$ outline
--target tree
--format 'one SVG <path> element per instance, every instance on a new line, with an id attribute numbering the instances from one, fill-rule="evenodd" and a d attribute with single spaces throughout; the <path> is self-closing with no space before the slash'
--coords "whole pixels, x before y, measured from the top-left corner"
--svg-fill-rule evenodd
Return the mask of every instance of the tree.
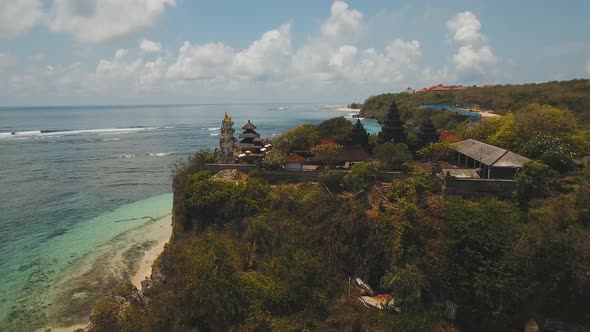
<path id="1" fill-rule="evenodd" d="M 283 165 L 285 164 L 287 159 L 285 154 L 279 149 L 275 148 L 266 153 L 263 159 L 263 164 L 265 167 L 272 168 L 279 168 Z"/>
<path id="2" fill-rule="evenodd" d="M 550 135 L 556 137 L 568 137 L 572 135 L 577 128 L 576 121 L 571 112 L 566 110 L 562 110 L 552 106 L 536 104 L 532 104 L 520 109 L 512 115 L 505 116 L 496 121 L 501 123 L 500 127 L 495 130 L 497 131 L 487 137 L 487 141 L 492 144 L 498 145 L 510 149 L 523 150 L 524 145 L 536 136 L 541 135 Z"/>
<path id="3" fill-rule="evenodd" d="M 342 189 L 343 180 L 345 175 L 342 171 L 333 170 L 332 171 L 328 171 L 320 173 L 320 183 L 330 190 L 332 192 L 340 192 Z"/>
<path id="4" fill-rule="evenodd" d="M 389 167 L 393 167 L 402 165 L 407 162 L 411 160 L 411 153 L 407 145 L 402 143 L 393 143 L 389 142 L 377 146 L 374 150 L 374 156 L 378 159 L 382 161 Z"/>
<path id="5" fill-rule="evenodd" d="M 288 153 L 294 150 L 305 150 L 318 143 L 321 137 L 320 133 L 315 125 L 309 124 L 303 124 L 285 132 L 275 139 L 274 144 L 276 149 L 278 148 L 285 153 Z"/>
<path id="6" fill-rule="evenodd" d="M 340 144 L 344 144 L 347 140 L 350 133 L 353 127 L 352 123 L 343 117 L 337 117 L 327 120 L 326 120 L 319 124 L 317 128 L 319 132 L 322 137 L 329 137 L 333 139 Z"/>
<path id="7" fill-rule="evenodd" d="M 522 264 L 513 256 L 512 251 L 522 234 L 523 224 L 518 210 L 511 204 L 491 198 L 484 199 L 478 202 L 470 201 L 455 197 L 450 197 L 447 202 L 444 218 L 447 229 L 444 247 L 446 262 L 440 277 L 446 287 L 442 291 L 447 293 L 454 302 L 458 303 L 457 321 L 468 331 L 505 331 L 509 322 L 514 318 L 515 311 L 522 310 L 518 302 L 518 295 L 514 291 L 528 286 L 528 281 L 522 281 L 520 268 Z"/>
<path id="8" fill-rule="evenodd" d="M 437 142 L 439 143 L 434 143 L 427 146 L 418 151 L 418 155 L 428 160 L 435 162 L 445 160 L 451 157 L 452 154 L 455 150 L 454 146 L 450 143 L 444 142 Z"/>
<path id="9" fill-rule="evenodd" d="M 540 134 L 535 136 L 527 142 L 524 145 L 522 150 L 528 157 L 538 159 L 553 169 L 562 172 L 564 172 L 572 169 L 574 165 L 573 161 L 576 155 L 574 145 L 566 140 L 562 138 L 546 134 Z"/>
<path id="10" fill-rule="evenodd" d="M 546 165 L 540 161 L 533 160 L 524 164 L 515 179 L 516 187 L 514 195 L 521 204 L 526 206 L 531 199 L 544 197 L 550 194 L 552 187 L 554 187 L 556 182 L 556 172 L 552 170 Z"/>
<path id="11" fill-rule="evenodd" d="M 377 165 L 373 163 L 358 163 L 354 164 L 351 170 L 344 178 L 344 183 L 347 188 L 351 191 L 355 192 L 366 191 L 372 186 L 376 179 L 376 175 L 378 171 Z"/>
<path id="12" fill-rule="evenodd" d="M 386 289 L 391 291 L 395 300 L 396 304 L 401 303 L 406 306 L 419 302 L 422 296 L 422 290 L 428 286 L 428 282 L 424 274 L 416 264 L 408 264 L 402 268 L 393 270 L 384 275 L 381 281 L 381 286 Z"/>
<path id="13" fill-rule="evenodd" d="M 320 144 L 312 147 L 311 151 L 317 160 L 324 161 L 329 165 L 333 162 L 342 147 L 341 145 L 330 143 L 326 144 Z"/>

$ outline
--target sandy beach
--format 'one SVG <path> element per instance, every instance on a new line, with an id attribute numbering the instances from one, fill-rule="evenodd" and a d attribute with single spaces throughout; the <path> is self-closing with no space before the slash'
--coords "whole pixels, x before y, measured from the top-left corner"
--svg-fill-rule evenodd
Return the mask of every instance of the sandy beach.
<path id="1" fill-rule="evenodd" d="M 130 279 L 133 285 L 139 289 L 141 288 L 141 281 L 150 276 L 152 269 L 152 265 L 154 262 L 162 252 L 166 243 L 168 242 L 172 233 L 172 216 L 168 215 L 159 220 L 153 225 L 149 226 L 154 228 L 153 236 L 153 240 L 157 241 L 157 243 L 145 252 L 143 257 L 140 262 L 138 270 Z"/>
<path id="2" fill-rule="evenodd" d="M 60 294 L 52 296 L 60 303 L 66 301 L 77 307 L 87 307 L 86 311 L 82 311 L 77 314 L 69 314 L 70 310 L 61 309 L 54 312 L 48 313 L 54 323 L 39 330 L 44 331 L 49 329 L 53 331 L 70 332 L 85 326 L 90 309 L 98 298 L 108 292 L 121 281 L 121 277 L 128 274 L 131 282 L 139 289 L 143 280 L 151 275 L 152 265 L 161 253 L 168 242 L 172 233 L 171 214 L 155 219 L 116 237 L 108 244 L 100 248 L 95 254 L 79 263 L 84 265 L 79 267 L 54 288 L 61 289 Z M 107 283 L 101 286 L 99 280 L 111 280 Z M 52 306 L 51 309 L 57 309 L 62 306 Z M 73 290 L 71 285 L 76 285 Z M 83 303 L 75 303 L 83 300 Z"/>
<path id="3" fill-rule="evenodd" d="M 325 109 L 341 111 L 360 112 L 361 109 L 359 109 L 349 108 L 348 106 L 344 105 L 326 105 L 319 108 L 321 109 Z"/>

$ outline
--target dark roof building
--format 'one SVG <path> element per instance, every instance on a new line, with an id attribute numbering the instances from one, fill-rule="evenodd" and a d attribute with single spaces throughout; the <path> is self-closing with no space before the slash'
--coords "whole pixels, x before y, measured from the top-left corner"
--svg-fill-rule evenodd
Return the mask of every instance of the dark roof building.
<path id="1" fill-rule="evenodd" d="M 371 155 L 366 151 L 359 144 L 354 146 L 344 146 L 336 153 L 328 159 L 318 156 L 313 158 L 314 161 L 318 161 L 320 162 L 324 161 L 339 162 L 360 162 L 367 161 L 371 159 Z"/>
<path id="2" fill-rule="evenodd" d="M 386 117 L 384 121 L 382 129 L 378 136 L 379 143 L 381 144 L 389 142 L 400 143 L 407 143 L 407 134 L 403 123 L 400 118 L 400 113 L 395 102 L 393 102 L 390 106 Z"/>
<path id="3" fill-rule="evenodd" d="M 418 144 L 418 148 L 422 148 L 427 146 L 432 143 L 435 143 L 439 141 L 439 136 L 436 129 L 433 124 L 430 118 L 425 124 L 420 127 L 420 130 L 417 136 L 419 140 Z"/>
<path id="4" fill-rule="evenodd" d="M 238 144 L 238 147 L 241 153 L 246 153 L 246 151 L 250 151 L 251 154 L 260 154 L 260 150 L 263 146 L 263 142 L 258 133 L 254 130 L 257 127 L 249 121 L 241 128 L 245 131 L 239 135 L 240 141 Z"/>
<path id="5" fill-rule="evenodd" d="M 368 148 L 369 144 L 369 135 L 360 120 L 358 118 L 356 123 L 353 127 L 350 133 L 350 141 L 351 145 L 359 145 L 365 148 Z"/>
<path id="6" fill-rule="evenodd" d="M 456 150 L 453 156 L 453 161 L 461 167 L 478 169 L 478 172 L 481 178 L 513 179 L 518 173 L 523 164 L 529 161 L 529 159 L 508 150 L 472 139 L 452 143 Z"/>

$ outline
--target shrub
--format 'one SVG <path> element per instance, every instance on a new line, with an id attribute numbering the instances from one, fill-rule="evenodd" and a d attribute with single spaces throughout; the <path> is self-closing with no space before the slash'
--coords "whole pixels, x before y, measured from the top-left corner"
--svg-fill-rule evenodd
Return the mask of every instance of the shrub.
<path id="1" fill-rule="evenodd" d="M 352 123 L 343 117 L 337 117 L 324 121 L 317 126 L 318 130 L 322 137 L 329 137 L 334 139 L 337 143 L 343 144 L 346 142 L 353 127 Z"/>
<path id="2" fill-rule="evenodd" d="M 273 149 L 268 152 L 265 155 L 263 159 L 263 165 L 270 168 L 279 168 L 286 163 L 287 158 L 286 157 L 285 153 L 284 153 L 279 149 Z"/>
<path id="3" fill-rule="evenodd" d="M 389 142 L 377 146 L 374 150 L 374 156 L 378 159 L 382 161 L 389 167 L 393 167 L 400 166 L 412 159 L 412 156 L 407 145 L 402 143 L 393 143 Z"/>
<path id="4" fill-rule="evenodd" d="M 376 180 L 376 175 L 378 171 L 377 165 L 373 163 L 358 163 L 354 164 L 350 172 L 343 178 L 346 188 L 351 191 L 354 192 L 366 191 L 373 185 Z"/>
<path id="5" fill-rule="evenodd" d="M 343 172 L 337 171 L 328 171 L 320 173 L 320 183 L 326 187 L 333 192 L 339 192 L 343 189 L 342 187 L 345 175 Z"/>

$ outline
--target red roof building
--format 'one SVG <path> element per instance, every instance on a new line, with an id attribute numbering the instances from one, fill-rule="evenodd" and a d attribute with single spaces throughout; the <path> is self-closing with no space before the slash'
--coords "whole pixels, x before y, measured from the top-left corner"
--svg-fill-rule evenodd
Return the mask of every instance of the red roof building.
<path id="1" fill-rule="evenodd" d="M 297 163 L 301 164 L 305 162 L 306 160 L 305 158 L 296 153 L 291 153 L 287 158 L 287 163 Z"/>
<path id="2" fill-rule="evenodd" d="M 453 143 L 458 142 L 463 140 L 460 136 L 455 133 L 445 130 L 439 130 L 439 138 L 440 142 Z"/>
<path id="3" fill-rule="evenodd" d="M 337 144 L 332 138 L 328 137 L 325 137 L 321 139 L 319 143 L 320 145 L 333 144 Z"/>

